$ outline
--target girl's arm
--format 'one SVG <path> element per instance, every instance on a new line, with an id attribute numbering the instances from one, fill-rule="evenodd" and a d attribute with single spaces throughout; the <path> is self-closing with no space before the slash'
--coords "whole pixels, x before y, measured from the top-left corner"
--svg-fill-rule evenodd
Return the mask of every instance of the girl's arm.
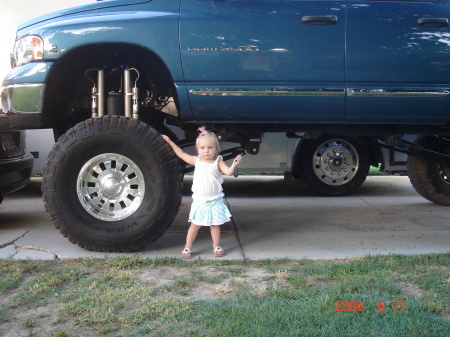
<path id="1" fill-rule="evenodd" d="M 172 141 L 171 141 L 169 137 L 165 135 L 162 135 L 162 137 L 171 147 L 177 156 L 188 164 L 193 165 L 195 165 L 196 161 L 196 156 L 194 156 L 190 155 L 185 152 L 178 146 Z"/>
<path id="2" fill-rule="evenodd" d="M 233 161 L 232 165 L 229 168 L 223 160 L 220 160 L 218 164 L 219 169 L 222 173 L 227 175 L 229 176 L 233 175 L 235 168 L 240 163 L 242 159 L 242 155 L 238 155 Z"/>

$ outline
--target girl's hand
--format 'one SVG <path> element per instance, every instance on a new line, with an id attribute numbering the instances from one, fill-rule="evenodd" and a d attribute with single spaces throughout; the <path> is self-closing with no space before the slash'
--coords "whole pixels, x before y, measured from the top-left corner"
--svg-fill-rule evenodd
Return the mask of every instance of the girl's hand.
<path id="1" fill-rule="evenodd" d="M 230 176 L 234 174 L 236 169 L 236 166 L 240 163 L 242 159 L 242 155 L 238 155 L 233 161 L 230 167 L 222 160 L 219 161 L 218 165 L 219 169 L 222 173 L 227 175 Z"/>
<path id="2" fill-rule="evenodd" d="M 242 159 L 242 155 L 239 154 L 234 160 L 233 163 L 234 166 L 236 166 L 240 163 Z"/>
<path id="3" fill-rule="evenodd" d="M 172 142 L 171 141 L 169 137 L 165 135 L 161 135 L 162 138 L 168 143 Z"/>

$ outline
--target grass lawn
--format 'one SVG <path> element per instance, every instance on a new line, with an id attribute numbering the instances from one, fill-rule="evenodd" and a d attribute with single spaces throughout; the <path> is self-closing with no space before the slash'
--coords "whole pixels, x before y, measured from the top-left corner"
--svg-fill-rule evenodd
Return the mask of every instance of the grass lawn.
<path id="1" fill-rule="evenodd" d="M 449 337 L 450 328 L 450 253 L 410 256 L 399 255 L 368 257 L 344 260 L 277 260 L 243 261 L 215 260 L 145 259 L 137 256 L 100 259 L 83 259 L 62 261 L 32 261 L 0 260 L 0 336 L 122 336 L 365 336 L 418 336 Z"/>

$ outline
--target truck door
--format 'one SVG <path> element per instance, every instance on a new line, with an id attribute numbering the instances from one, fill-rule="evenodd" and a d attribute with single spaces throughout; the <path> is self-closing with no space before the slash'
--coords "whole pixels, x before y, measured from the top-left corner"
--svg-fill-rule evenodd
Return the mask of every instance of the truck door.
<path id="1" fill-rule="evenodd" d="M 274 121 L 338 121 L 345 118 L 344 52 L 346 11 L 346 1 L 286 0 L 182 0 L 180 23 L 180 44 L 183 69 L 189 98 L 194 118 L 198 121 Z"/>
<path id="2" fill-rule="evenodd" d="M 450 0 L 370 1 L 358 1 L 348 0 L 348 7 L 346 77 L 348 83 L 347 116 L 348 120 L 388 123 L 404 122 L 411 123 L 420 123 L 443 122 L 447 113 L 450 102 L 450 29 L 449 25 L 450 15 Z"/>

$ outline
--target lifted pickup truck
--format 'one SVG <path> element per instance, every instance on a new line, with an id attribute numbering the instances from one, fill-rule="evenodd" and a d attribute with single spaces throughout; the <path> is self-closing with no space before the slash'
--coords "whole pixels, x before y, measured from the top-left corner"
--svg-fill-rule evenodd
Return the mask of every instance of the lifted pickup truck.
<path id="1" fill-rule="evenodd" d="M 157 239 L 170 226 L 180 207 L 182 177 L 190 168 L 183 166 L 159 134 L 168 134 L 183 147 L 192 146 L 199 125 L 215 131 L 222 141 L 237 144 L 223 153 L 226 159 L 238 153 L 258 154 L 264 133 L 283 132 L 288 137 L 301 139 L 294 152 L 293 173 L 325 195 L 347 194 L 363 183 L 370 165 L 380 163 L 380 146 L 408 154 L 408 174 L 415 189 L 427 199 L 442 205 L 450 205 L 450 0 L 373 1 L 167 0 L 112 0 L 97 2 L 52 13 L 21 24 L 17 30 L 11 60 L 13 68 L 2 83 L 2 106 L 12 126 L 18 129 L 52 128 L 57 141 L 47 159 L 43 180 L 43 198 L 55 225 L 70 241 L 90 250 L 107 251 L 130 251 L 138 249 Z M 180 138 L 171 132 L 170 126 L 178 126 L 185 134 Z M 419 135 L 414 143 L 402 139 L 408 134 Z"/>

